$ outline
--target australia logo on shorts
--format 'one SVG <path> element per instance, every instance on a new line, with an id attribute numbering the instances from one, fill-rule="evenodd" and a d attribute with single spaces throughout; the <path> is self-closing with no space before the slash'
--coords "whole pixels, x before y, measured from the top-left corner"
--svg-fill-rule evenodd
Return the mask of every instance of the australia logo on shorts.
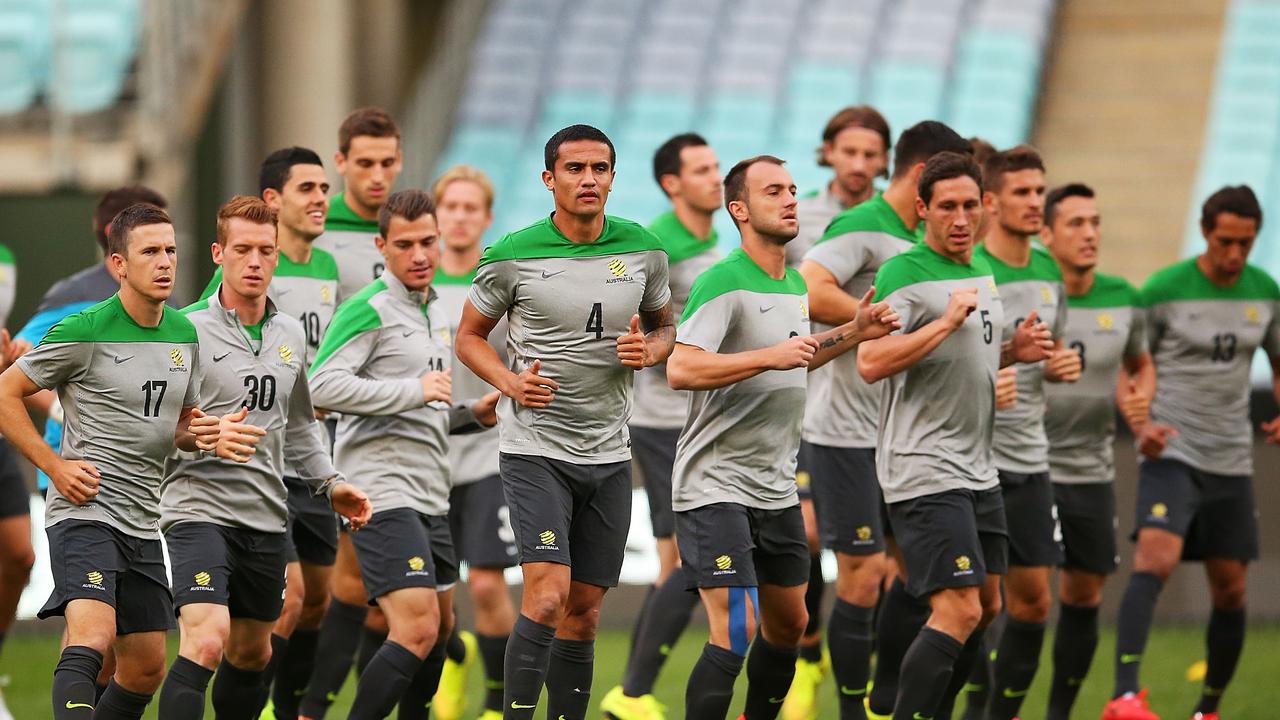
<path id="1" fill-rule="evenodd" d="M 733 569 L 732 559 L 727 555 L 720 555 L 713 560 L 717 570 L 713 572 L 713 575 L 719 575 L 736 574 L 736 570 Z"/>
<path id="2" fill-rule="evenodd" d="M 406 576 L 415 575 L 422 575 L 424 576 L 430 574 L 425 569 L 425 560 L 419 556 L 413 556 L 406 561 L 411 571 L 406 573 Z"/>
<path id="3" fill-rule="evenodd" d="M 1158 502 L 1151 506 L 1149 518 L 1154 520 L 1163 522 L 1166 521 L 1168 514 L 1168 508 L 1166 504 Z"/>
<path id="4" fill-rule="evenodd" d="M 621 259 L 616 258 L 607 263 L 607 268 L 613 277 L 607 280 L 605 284 L 612 284 L 622 282 L 633 282 L 634 279 L 627 274 L 627 267 Z"/>
<path id="5" fill-rule="evenodd" d="M 540 544 L 535 548 L 541 550 L 559 550 L 556 544 L 557 536 L 555 532 L 549 529 L 540 533 L 538 537 Z"/>
<path id="6" fill-rule="evenodd" d="M 872 531 L 870 527 L 866 525 L 858 527 L 855 531 L 857 542 L 854 544 L 866 544 L 872 541 Z"/>
<path id="7" fill-rule="evenodd" d="M 957 570 L 952 576 L 971 575 L 973 572 L 971 559 L 966 555 L 960 555 L 955 558 L 955 565 Z"/>
<path id="8" fill-rule="evenodd" d="M 104 578 L 103 574 L 100 572 L 95 570 L 86 573 L 86 578 L 89 582 L 88 587 L 91 587 L 95 589 L 105 589 L 102 585 Z"/>
<path id="9" fill-rule="evenodd" d="M 194 591 L 213 592 L 214 588 L 210 587 L 212 580 L 212 576 L 208 573 L 204 571 L 200 571 L 194 575 L 195 586 L 190 589 Z"/>

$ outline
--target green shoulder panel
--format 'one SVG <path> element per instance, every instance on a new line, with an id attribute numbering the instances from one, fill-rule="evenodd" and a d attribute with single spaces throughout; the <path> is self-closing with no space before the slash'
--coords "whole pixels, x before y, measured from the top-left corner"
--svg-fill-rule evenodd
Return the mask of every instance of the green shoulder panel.
<path id="1" fill-rule="evenodd" d="M 309 374 L 314 375 L 324 362 L 344 345 L 359 334 L 380 327 L 381 321 L 380 317 L 370 301 L 373 296 L 385 290 L 387 286 L 382 279 L 377 279 L 355 295 L 340 304 L 323 337 Z"/>
<path id="2" fill-rule="evenodd" d="M 1144 285 L 1141 291 L 1141 302 L 1148 307 L 1164 303 L 1184 301 L 1246 301 L 1250 300 L 1273 301 L 1280 300 L 1280 287 L 1272 277 L 1262 269 L 1250 264 L 1246 266 L 1239 280 L 1233 286 L 1224 288 L 1214 284 L 1201 272 L 1194 257 L 1171 265 L 1153 274 Z"/>
<path id="3" fill-rule="evenodd" d="M 303 264 L 295 263 L 284 254 L 280 253 L 275 275 L 282 277 L 306 277 L 324 280 L 338 280 L 339 272 L 336 260 L 332 254 L 320 248 L 313 248 L 309 263 Z"/>
<path id="4" fill-rule="evenodd" d="M 673 211 L 667 211 L 651 221 L 648 228 L 659 240 L 668 257 L 669 264 L 675 264 L 699 255 L 715 248 L 718 243 L 718 233 L 713 227 L 709 238 L 705 241 L 696 237 L 682 224 Z"/>
<path id="5" fill-rule="evenodd" d="M 198 336 L 195 327 L 181 311 L 165 306 L 159 326 L 152 328 L 140 326 L 126 313 L 117 294 L 112 297 L 64 319 L 51 328 L 41 343 L 80 342 L 125 343 L 133 342 L 184 343 L 198 343 Z"/>
<path id="6" fill-rule="evenodd" d="M 355 213 L 345 202 L 345 193 L 339 193 L 331 199 L 328 213 L 325 222 L 325 231 L 345 231 L 378 233 L 378 224 L 376 220 L 366 220 Z"/>
<path id="7" fill-rule="evenodd" d="M 924 282 L 978 278 L 994 275 L 990 263 L 975 251 L 968 265 L 958 263 L 934 251 L 927 243 L 920 242 L 907 251 L 887 260 L 880 268 L 875 277 L 876 303 L 883 300 L 902 288 Z"/>
<path id="8" fill-rule="evenodd" d="M 1028 281 L 1039 281 L 1062 282 L 1062 273 L 1057 263 L 1047 251 L 1032 245 L 1028 265 L 1021 267 L 1012 267 L 990 253 L 984 243 L 975 249 L 974 256 L 981 257 L 988 262 L 993 272 L 995 281 L 998 285 L 1015 282 Z"/>
<path id="9" fill-rule="evenodd" d="M 223 270 L 222 266 L 217 266 L 213 275 L 199 297 L 201 301 L 206 300 L 213 295 L 216 291 L 223 278 Z"/>
<path id="10" fill-rule="evenodd" d="M 914 242 L 917 238 L 916 233 L 907 227 L 882 195 L 878 194 L 869 200 L 842 211 L 835 216 L 815 244 L 819 244 L 841 235 L 862 232 L 875 232 L 887 234 L 901 239 Z"/>
<path id="11" fill-rule="evenodd" d="M 1118 276 L 1097 273 L 1092 288 L 1084 296 L 1068 296 L 1068 306 L 1072 308 L 1111 308 L 1140 306 L 1139 292 L 1126 280 Z"/>
<path id="12" fill-rule="evenodd" d="M 0 243 L 0 264 L 15 264 L 15 257 L 11 249 L 6 245 Z"/>
<path id="13" fill-rule="evenodd" d="M 522 229 L 505 235 L 486 249 L 479 263 L 479 267 L 499 261 L 557 258 L 579 258 L 662 250 L 661 241 L 651 232 L 635 222 L 606 214 L 604 229 L 599 239 L 592 243 L 575 243 L 566 238 L 555 226 L 550 215 Z"/>
<path id="14" fill-rule="evenodd" d="M 433 285 L 472 285 L 478 270 L 474 269 L 467 273 L 462 275 L 452 275 L 445 272 L 441 269 L 438 269 L 433 280 Z"/>
<path id="15" fill-rule="evenodd" d="M 807 294 L 807 285 L 797 270 L 788 267 L 783 279 L 772 278 L 750 258 L 744 250 L 736 248 L 727 256 L 698 275 L 693 284 L 681 318 L 681 322 L 688 318 L 700 307 L 721 296 L 734 291 L 741 291 L 764 294 L 779 294 L 802 295 Z"/>

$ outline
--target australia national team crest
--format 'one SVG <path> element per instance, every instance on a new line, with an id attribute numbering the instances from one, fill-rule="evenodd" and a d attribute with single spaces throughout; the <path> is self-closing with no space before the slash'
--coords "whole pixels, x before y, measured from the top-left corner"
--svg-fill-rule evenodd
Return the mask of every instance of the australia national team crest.
<path id="1" fill-rule="evenodd" d="M 1111 313 L 1105 311 L 1097 313 L 1096 320 L 1098 328 L 1103 331 L 1110 331 L 1114 329 L 1114 318 Z"/>
<path id="2" fill-rule="evenodd" d="M 1257 306 L 1253 305 L 1250 305 L 1245 307 L 1244 313 L 1246 322 L 1251 325 L 1259 324 L 1260 320 L 1260 313 Z"/>
<path id="3" fill-rule="evenodd" d="M 291 363 L 294 357 L 294 354 L 291 348 L 286 344 L 281 344 L 278 349 L 279 355 L 282 361 L 287 364 Z"/>
<path id="4" fill-rule="evenodd" d="M 175 347 L 170 350 L 169 357 L 173 365 L 168 369 L 171 373 L 175 372 L 186 373 L 187 369 L 185 365 L 185 358 L 181 348 Z"/>
<path id="5" fill-rule="evenodd" d="M 611 276 L 606 280 L 606 284 L 625 283 L 633 282 L 634 278 L 629 275 L 627 266 L 621 258 L 613 258 L 606 266 Z"/>

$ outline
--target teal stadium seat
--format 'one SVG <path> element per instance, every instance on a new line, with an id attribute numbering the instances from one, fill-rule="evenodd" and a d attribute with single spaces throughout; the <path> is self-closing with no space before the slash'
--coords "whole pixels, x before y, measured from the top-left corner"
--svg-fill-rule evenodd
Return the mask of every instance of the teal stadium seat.
<path id="1" fill-rule="evenodd" d="M 51 97 L 58 109 L 73 113 L 87 113 L 103 110 L 112 105 L 119 96 L 135 50 L 136 29 L 130 26 L 130 14 L 113 9 L 98 10 L 79 9 L 60 14 L 55 23 L 58 41 L 54 72 L 51 78 Z"/>
<path id="2" fill-rule="evenodd" d="M 894 129 L 906 128 L 926 119 L 936 119 L 942 115 L 943 93 L 947 75 L 946 68 L 941 65 L 918 61 L 894 60 L 881 63 L 872 67 L 869 102 L 880 110 Z"/>
<path id="3" fill-rule="evenodd" d="M 13 114 L 27 109 L 35 100 L 42 84 L 43 68 L 47 66 L 47 55 L 49 28 L 47 22 L 42 24 L 40 15 L 20 7 L 0 7 L 0 115 Z"/>

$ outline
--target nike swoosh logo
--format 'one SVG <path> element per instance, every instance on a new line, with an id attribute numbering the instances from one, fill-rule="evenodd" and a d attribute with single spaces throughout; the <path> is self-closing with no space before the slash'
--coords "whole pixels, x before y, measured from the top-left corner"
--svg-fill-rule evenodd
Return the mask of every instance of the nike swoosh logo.
<path id="1" fill-rule="evenodd" d="M 232 353 L 227 352 L 220 355 L 214 355 L 212 360 L 216 363 L 224 359 Z"/>
<path id="2" fill-rule="evenodd" d="M 1142 656 L 1141 654 L 1122 654 L 1120 657 L 1120 662 L 1123 664 L 1129 664 L 1139 662 Z"/>
<path id="3" fill-rule="evenodd" d="M 771 704 L 779 704 L 784 703 L 785 697 L 781 698 L 772 698 L 772 697 L 767 700 Z"/>
<path id="4" fill-rule="evenodd" d="M 913 720 L 933 720 L 933 716 L 924 716 L 918 711 L 912 715 Z"/>
<path id="5" fill-rule="evenodd" d="M 293 288 L 282 288 L 276 291 L 276 296 L 281 296 L 288 293 L 292 291 Z"/>
<path id="6" fill-rule="evenodd" d="M 412 336 L 417 331 L 411 330 L 406 332 L 402 332 L 402 337 L 406 338 Z"/>
<path id="7" fill-rule="evenodd" d="M 126 357 L 122 358 L 118 356 L 114 356 L 114 360 L 115 364 L 120 364 L 126 362 L 136 356 L 131 355 Z"/>
<path id="8" fill-rule="evenodd" d="M 543 269 L 542 274 L 542 279 L 548 279 L 563 273 L 567 271 L 562 270 L 550 273 Z"/>
<path id="9" fill-rule="evenodd" d="M 1009 688 L 1004 688 L 1002 691 L 1002 695 L 1006 698 L 1012 699 L 1022 697 L 1028 694 L 1028 690 L 1026 689 L 1019 691 Z"/>
<path id="10" fill-rule="evenodd" d="M 852 689 L 840 684 L 839 689 L 842 695 L 853 696 L 863 695 L 867 692 L 865 688 L 859 689 Z"/>
<path id="11" fill-rule="evenodd" d="M 771 311 L 776 306 L 759 306 L 759 310 L 762 314 Z"/>
<path id="12" fill-rule="evenodd" d="M 87 708 L 91 710 L 95 708 L 91 705 L 83 703 L 74 703 L 71 701 L 67 701 L 65 705 L 66 709 L 70 710 L 80 708 Z"/>
<path id="13" fill-rule="evenodd" d="M 519 704 L 514 701 L 510 704 L 512 709 L 531 709 L 536 707 L 536 704 L 526 705 Z"/>

